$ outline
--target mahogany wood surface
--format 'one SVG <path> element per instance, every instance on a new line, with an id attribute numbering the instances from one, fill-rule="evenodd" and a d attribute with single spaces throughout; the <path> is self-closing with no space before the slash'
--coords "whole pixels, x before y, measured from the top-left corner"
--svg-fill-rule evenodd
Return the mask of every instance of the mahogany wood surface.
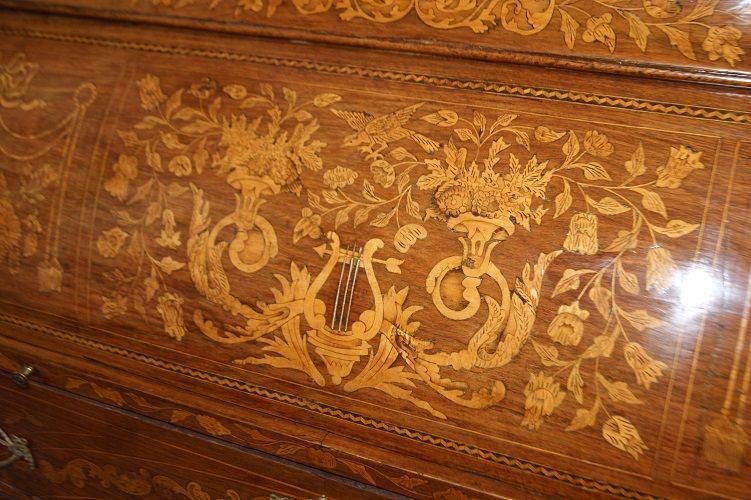
<path id="1" fill-rule="evenodd" d="M 746 88 L 705 84 L 673 72 L 671 81 L 489 61 L 351 47 L 210 31 L 176 21 L 173 26 L 121 23 L 118 8 L 84 20 L 93 4 L 70 2 L 66 18 L 0 9 L 0 265 L 7 277 L 0 283 L 0 370 L 13 373 L 26 363 L 38 368 L 28 392 L 3 386 L 3 401 L 29 411 L 49 403 L 38 392 L 97 421 L 99 435 L 109 435 L 108 420 L 141 436 L 175 444 L 213 471 L 222 441 L 286 460 L 281 469 L 258 464 L 264 478 L 243 483 L 250 488 L 270 480 L 290 485 L 290 497 L 310 482 L 287 460 L 323 471 L 320 493 L 347 498 L 352 480 L 393 494 L 419 498 L 548 497 L 745 497 L 751 466 L 747 401 L 751 383 L 749 215 L 751 211 L 751 102 Z M 727 75 L 709 63 L 677 63 L 666 47 L 632 63 L 634 68 L 679 66 L 692 74 Z M 207 2 L 130 2 L 128 8 L 146 14 L 194 15 Z M 204 483 L 219 495 L 241 494 L 242 476 L 231 473 Z M 137 471 L 142 439 L 134 439 L 119 474 Z M 250 469 L 260 455 L 232 447 L 236 469 Z M 300 29 L 282 7 L 264 22 Z M 535 49 L 553 58 L 560 55 L 538 37 L 524 37 Z M 235 16 L 221 1 L 204 18 Z M 159 472 L 185 488 L 187 477 L 167 468 Z M 35 475 L 24 472 L 23 481 L 0 476 L 0 482 L 26 485 Z M 330 29 L 364 30 L 363 25 L 338 22 Z M 34 481 L 40 496 L 56 491 Z"/>

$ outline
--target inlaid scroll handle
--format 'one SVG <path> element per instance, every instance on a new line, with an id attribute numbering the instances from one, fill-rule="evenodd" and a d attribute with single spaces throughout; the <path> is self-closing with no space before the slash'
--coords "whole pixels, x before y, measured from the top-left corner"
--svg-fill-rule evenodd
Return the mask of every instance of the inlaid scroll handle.
<path id="1" fill-rule="evenodd" d="M 36 371 L 34 367 L 28 365 L 24 365 L 20 370 L 12 375 L 13 381 L 19 386 L 23 388 L 28 387 L 29 381 L 29 377 Z"/>
<path id="2" fill-rule="evenodd" d="M 33 456 L 27 444 L 27 440 L 14 435 L 9 435 L 0 427 L 0 445 L 5 446 L 10 453 L 9 457 L 4 459 L 0 459 L 0 468 L 7 467 L 21 459 L 26 461 L 31 469 L 35 469 L 35 464 Z"/>

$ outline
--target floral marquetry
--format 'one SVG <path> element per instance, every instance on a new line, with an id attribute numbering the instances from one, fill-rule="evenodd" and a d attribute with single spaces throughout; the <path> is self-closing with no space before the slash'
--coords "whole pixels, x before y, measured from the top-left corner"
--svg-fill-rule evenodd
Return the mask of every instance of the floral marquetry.
<path id="1" fill-rule="evenodd" d="M 620 498 L 742 496 L 749 467 L 749 323 L 751 317 L 747 209 L 751 204 L 750 108 L 743 88 L 639 78 L 637 67 L 668 79 L 683 72 L 739 80 L 748 50 L 743 14 L 725 1 L 510 1 L 447 5 L 428 2 L 264 2 L 28 0 L 21 15 L 6 10 L 13 0 L 0 0 L 0 37 L 10 50 L 0 56 L 0 292 L 0 365 L 14 377 L 0 377 L 0 388 L 13 415 L 0 412 L 2 428 L 27 439 L 38 464 L 52 464 L 37 483 L 23 463 L 0 469 L 0 486 L 17 482 L 42 499 L 51 487 L 91 498 L 124 493 L 114 481 L 135 481 L 134 491 L 188 497 L 284 494 L 328 498 L 374 498 L 397 494 L 412 498 L 560 497 L 613 496 Z M 59 25 L 37 15 L 45 5 L 71 14 Z M 596 74 L 616 59 L 632 77 Z M 548 56 L 569 69 L 533 66 Z M 166 488 L 156 476 L 171 477 L 180 488 Z M 143 439 L 130 440 L 130 421 Z M 574 62 L 597 71 L 575 72 Z M 54 431 L 36 424 L 56 421 Z"/>
<path id="2" fill-rule="evenodd" d="M 671 240 L 689 237 L 700 227 L 700 214 L 685 220 L 673 217 L 669 191 L 682 189 L 703 166 L 701 146 L 638 144 L 622 147 L 606 129 L 560 129 L 516 113 L 440 108 L 419 101 L 379 112 L 352 108 L 346 96 L 262 83 L 255 85 L 207 81 L 167 89 L 161 78 L 147 74 L 137 82 L 139 102 L 146 115 L 131 128 L 117 130 L 122 142 L 103 187 L 115 202 L 113 226 L 100 232 L 95 245 L 104 259 L 124 258 L 128 267 L 113 266 L 106 276 L 114 288 L 100 298 L 103 317 L 110 319 L 135 313 L 162 323 L 165 337 L 181 342 L 210 341 L 231 357 L 233 365 L 298 373 L 317 386 L 357 394 L 375 390 L 442 420 L 449 419 L 450 405 L 481 409 L 507 404 L 510 389 L 503 370 L 534 352 L 542 367 L 530 371 L 528 385 L 522 389 L 524 417 L 517 425 L 538 431 L 560 412 L 577 411 L 566 431 L 598 427 L 605 442 L 637 459 L 649 448 L 640 437 L 637 417 L 614 416 L 615 409 L 638 416 L 628 406 L 643 404 L 644 392 L 661 383 L 668 364 L 639 343 L 642 334 L 665 325 L 656 312 L 633 306 L 631 298 L 668 291 L 677 271 Z M 549 226 L 558 237 L 516 268 L 502 258 L 505 248 L 526 233 L 533 235 Z M 437 240 L 448 250 L 429 264 L 424 278 L 396 287 L 419 247 Z M 447 348 L 442 333 L 428 335 L 421 325 L 438 317 L 471 330 L 458 348 Z M 261 278 L 272 268 L 275 282 L 264 299 L 247 300 L 242 276 Z M 229 215 L 220 214 L 229 205 L 208 179 L 222 180 L 235 200 Z M 352 293 L 361 270 L 370 305 L 365 307 Z M 565 258 L 568 266 L 552 284 L 547 271 Z M 558 310 L 544 325 L 537 317 L 543 303 Z M 358 230 L 365 241 L 353 247 L 342 239 Z M 299 261 L 306 247 L 321 259 Z M 338 284 L 336 296 L 327 298 L 329 283 Z M 482 381 L 470 375 L 478 370 L 489 374 Z"/>

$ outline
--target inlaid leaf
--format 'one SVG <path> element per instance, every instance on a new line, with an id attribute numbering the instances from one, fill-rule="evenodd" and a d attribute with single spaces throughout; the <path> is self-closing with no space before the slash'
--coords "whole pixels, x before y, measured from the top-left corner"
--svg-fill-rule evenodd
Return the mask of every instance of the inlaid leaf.
<path id="1" fill-rule="evenodd" d="M 714 12 L 719 0 L 698 0 L 694 7 L 692 11 L 685 15 L 682 20 L 684 22 L 689 22 L 697 20 L 706 17 L 711 16 Z"/>
<path id="2" fill-rule="evenodd" d="M 574 161 L 580 150 L 579 140 L 573 131 L 569 131 L 569 137 L 565 144 L 563 145 L 562 150 L 566 158 L 564 164 L 568 164 Z"/>
<path id="3" fill-rule="evenodd" d="M 313 101 L 314 106 L 321 108 L 323 108 L 335 103 L 341 101 L 341 96 L 333 93 L 324 93 L 316 96 Z"/>
<path id="4" fill-rule="evenodd" d="M 167 118 L 171 118 L 175 111 L 180 107 L 182 102 L 181 99 L 184 89 L 179 89 L 171 95 L 169 99 L 165 102 L 165 114 Z"/>
<path id="5" fill-rule="evenodd" d="M 487 121 L 485 115 L 477 111 L 474 111 L 473 116 L 473 122 L 479 131 L 480 135 L 484 133 Z"/>
<path id="6" fill-rule="evenodd" d="M 639 309 L 629 312 L 619 307 L 618 310 L 619 314 L 631 324 L 636 329 L 640 332 L 652 328 L 656 328 L 662 326 L 663 322 L 660 320 L 651 316 L 645 309 Z"/>
<path id="7" fill-rule="evenodd" d="M 413 161 L 417 161 L 416 157 L 408 151 L 403 147 L 398 147 L 389 152 L 389 155 L 398 161 L 409 160 Z"/>
<path id="8" fill-rule="evenodd" d="M 410 193 L 407 197 L 407 202 L 406 206 L 408 214 L 417 219 L 422 221 L 422 217 L 420 213 L 420 207 L 418 203 L 414 201 Z"/>
<path id="9" fill-rule="evenodd" d="M 228 96 L 234 100 L 238 100 L 243 99 L 247 96 L 247 90 L 245 86 L 239 85 L 231 85 L 223 87 L 223 90 Z"/>
<path id="10" fill-rule="evenodd" d="M 563 9 L 559 8 L 559 12 L 561 16 L 561 24 L 560 31 L 564 33 L 564 39 L 566 44 L 569 49 L 573 49 L 574 47 L 577 36 L 577 31 L 580 25 L 574 18 Z"/>
<path id="11" fill-rule="evenodd" d="M 696 60 L 696 58 L 688 33 L 681 30 L 673 26 L 662 24 L 655 25 L 666 34 L 672 46 L 676 47 L 684 56 L 692 60 Z"/>
<path id="12" fill-rule="evenodd" d="M 597 377 L 598 380 L 605 389 L 612 400 L 629 404 L 643 404 L 643 402 L 636 397 L 625 382 L 609 382 L 606 377 L 599 373 L 598 372 Z"/>
<path id="13" fill-rule="evenodd" d="M 367 179 L 363 180 L 363 185 L 362 194 L 367 200 L 377 202 L 384 201 L 376 195 L 375 191 L 375 187 Z"/>
<path id="14" fill-rule="evenodd" d="M 399 192 L 403 192 L 409 183 L 410 179 L 408 172 L 402 172 L 397 178 L 397 188 Z"/>
<path id="15" fill-rule="evenodd" d="M 502 137 L 492 142 L 491 146 L 488 150 L 488 154 L 489 158 L 497 158 L 499 154 L 510 146 L 508 143 L 506 143 L 503 137 Z"/>
<path id="16" fill-rule="evenodd" d="M 638 177 L 646 172 L 645 159 L 643 147 L 641 141 L 632 155 L 631 159 L 625 162 L 625 167 L 628 173 L 633 177 Z"/>
<path id="17" fill-rule="evenodd" d="M 586 199 L 587 203 L 604 215 L 617 215 L 629 211 L 630 209 L 611 197 L 603 197 L 601 200 L 597 201 L 587 196 Z"/>
<path id="18" fill-rule="evenodd" d="M 190 417 L 191 413 L 181 410 L 173 410 L 171 414 L 170 421 L 173 423 L 177 423 L 182 421 Z"/>
<path id="19" fill-rule="evenodd" d="M 158 265 L 161 270 L 167 274 L 172 274 L 172 273 L 185 267 L 185 263 L 179 262 L 175 260 L 171 257 L 167 256 L 158 261 L 151 259 L 157 265 Z"/>
<path id="20" fill-rule="evenodd" d="M 529 151 L 531 146 L 529 136 L 526 132 L 514 128 L 510 129 L 515 135 L 516 140 L 517 144 L 522 146 Z"/>
<path id="21" fill-rule="evenodd" d="M 603 318 L 608 319 L 611 312 L 611 304 L 612 294 L 610 290 L 595 283 L 595 286 L 591 287 L 588 295 L 589 297 L 595 305 L 598 311 Z"/>
<path id="22" fill-rule="evenodd" d="M 133 196 L 128 200 L 127 204 L 131 205 L 140 201 L 143 201 L 150 194 L 155 182 L 154 178 L 152 178 L 147 181 L 137 188 Z"/>
<path id="23" fill-rule="evenodd" d="M 134 132 L 130 131 L 122 131 L 118 130 L 117 133 L 123 142 L 126 147 L 130 148 L 138 146 L 140 143 L 138 136 Z"/>
<path id="24" fill-rule="evenodd" d="M 635 188 L 635 190 L 642 195 L 642 205 L 646 209 L 659 214 L 666 218 L 667 218 L 666 208 L 662 199 L 658 193 L 642 188 Z"/>
<path id="25" fill-rule="evenodd" d="M 499 116 L 493 124 L 491 128 L 491 132 L 499 128 L 505 127 L 509 125 L 516 119 L 518 115 L 514 114 L 510 114 L 506 113 Z"/>
<path id="26" fill-rule="evenodd" d="M 336 190 L 323 190 L 321 194 L 325 202 L 331 205 L 338 205 L 346 203 L 348 201 Z"/>
<path id="27" fill-rule="evenodd" d="M 564 179 L 564 184 L 563 191 L 556 196 L 555 201 L 555 211 L 554 218 L 558 217 L 567 211 L 570 207 L 573 201 L 570 186 L 568 181 Z"/>
<path id="28" fill-rule="evenodd" d="M 370 225 L 376 227 L 385 227 L 389 223 L 391 219 L 396 213 L 396 209 L 393 209 L 388 212 L 383 212 L 379 214 L 372 220 L 371 219 Z"/>
<path id="29" fill-rule="evenodd" d="M 180 128 L 183 133 L 190 134 L 202 134 L 207 132 L 213 129 L 216 125 L 210 121 L 204 120 L 197 120 L 193 122 Z"/>
<path id="30" fill-rule="evenodd" d="M 654 231 L 672 238 L 677 238 L 683 236 L 692 232 L 698 228 L 700 224 L 690 224 L 680 220 L 677 219 L 668 221 L 665 227 L 651 226 Z"/>
<path id="31" fill-rule="evenodd" d="M 145 151 L 145 155 L 147 163 L 152 169 L 158 172 L 163 172 L 161 157 L 159 153 L 155 151 L 153 146 L 150 141 L 146 146 Z"/>
<path id="32" fill-rule="evenodd" d="M 220 422 L 214 418 L 209 416 L 201 415 L 197 415 L 196 419 L 201 427 L 203 427 L 206 431 L 215 436 L 225 436 L 232 435 L 232 432 L 228 429 Z"/>
<path id="33" fill-rule="evenodd" d="M 138 130 L 146 130 L 151 129 L 158 125 L 168 125 L 168 122 L 163 119 L 153 115 L 149 115 L 142 119 L 139 123 L 135 124 L 134 128 Z"/>
<path id="34" fill-rule="evenodd" d="M 463 141 L 470 141 L 477 142 L 474 131 L 467 128 L 459 128 L 454 130 L 458 137 Z"/>
<path id="35" fill-rule="evenodd" d="M 577 167 L 581 169 L 586 179 L 591 180 L 612 180 L 606 169 L 600 164 L 596 162 L 590 162 L 586 163 L 578 164 Z"/>
<path id="36" fill-rule="evenodd" d="M 648 27 L 641 18 L 627 11 L 621 11 L 621 12 L 629 23 L 629 37 L 633 39 L 636 44 L 642 52 L 646 52 L 648 41 L 647 42 L 648 37 L 651 33 Z"/>
<path id="37" fill-rule="evenodd" d="M 146 226 L 149 226 L 162 216 L 163 206 L 158 202 L 151 202 L 148 207 L 145 216 L 145 222 Z"/>
<path id="38" fill-rule="evenodd" d="M 617 448 L 630 454 L 637 461 L 644 451 L 648 449 L 642 440 L 636 428 L 630 421 L 623 417 L 619 416 L 612 416 L 604 424 L 602 430 L 602 435 L 608 443 Z"/>
<path id="39" fill-rule="evenodd" d="M 443 127 L 450 127 L 456 124 L 458 120 L 458 116 L 457 113 L 451 110 L 439 110 L 438 112 L 426 115 L 420 118 L 429 123 Z"/>
<path id="40" fill-rule="evenodd" d="M 600 402 L 598 398 L 593 406 L 590 410 L 584 409 L 577 409 L 576 414 L 569 425 L 565 430 L 569 432 L 583 429 L 594 425 L 600 406 Z"/>
<path id="41" fill-rule="evenodd" d="M 548 143 L 556 141 L 563 137 L 567 132 L 557 132 L 547 127 L 543 126 L 538 126 L 535 130 L 535 138 L 539 141 L 544 143 Z"/>
<path id="42" fill-rule="evenodd" d="M 349 216 L 348 214 L 349 210 L 345 209 L 343 210 L 339 210 L 336 215 L 335 218 L 334 228 L 336 229 L 338 228 L 349 220 Z"/>
<path id="43" fill-rule="evenodd" d="M 369 213 L 369 208 L 361 208 L 356 211 L 354 215 L 353 220 L 354 227 L 358 227 L 358 226 L 366 221 L 368 217 Z"/>
<path id="44" fill-rule="evenodd" d="M 615 266 L 619 284 L 626 292 L 636 295 L 638 295 L 640 291 L 638 279 L 637 275 L 629 272 L 624 269 L 620 257 L 616 262 Z"/>
<path id="45" fill-rule="evenodd" d="M 367 482 L 372 485 L 376 485 L 376 482 L 369 472 L 368 474 L 366 467 L 362 464 L 343 459 L 339 460 L 344 464 L 353 472 L 363 478 Z"/>
<path id="46" fill-rule="evenodd" d="M 277 453 L 280 455 L 286 456 L 293 455 L 298 452 L 306 449 L 305 447 L 300 445 L 294 444 L 283 444 L 278 448 Z"/>
<path id="47" fill-rule="evenodd" d="M 189 121 L 201 116 L 201 112 L 196 109 L 191 107 L 183 107 L 176 112 L 172 118 L 174 120 L 178 120 Z"/>
<path id="48" fill-rule="evenodd" d="M 641 225 L 640 218 L 636 226 L 630 230 L 620 230 L 618 234 L 611 244 L 604 248 L 602 251 L 607 252 L 613 252 L 618 253 L 625 249 L 636 248 L 638 241 L 637 237 Z"/>
<path id="49" fill-rule="evenodd" d="M 240 106 L 241 109 L 246 109 L 251 108 L 257 105 L 267 103 L 267 99 L 261 96 L 255 95 L 249 97 L 242 102 Z"/>
<path id="50" fill-rule="evenodd" d="M 421 478 L 411 477 L 407 475 L 403 475 L 398 478 L 390 478 L 391 481 L 400 486 L 408 490 L 412 490 L 417 487 L 426 483 L 427 481 Z"/>
<path id="51" fill-rule="evenodd" d="M 259 86 L 262 95 L 266 96 L 268 99 L 273 101 L 275 97 L 274 94 L 273 88 L 270 84 L 266 83 L 261 83 Z"/>
<path id="52" fill-rule="evenodd" d="M 572 393 L 579 404 L 583 404 L 583 392 L 584 382 L 581 375 L 580 370 L 580 364 L 578 361 L 571 370 L 567 379 L 567 387 L 568 391 Z"/>
<path id="53" fill-rule="evenodd" d="M 565 362 L 558 359 L 559 353 L 555 346 L 546 346 L 538 343 L 533 340 L 532 342 L 534 348 L 541 360 L 544 366 L 561 366 L 565 365 Z"/>
<path id="54" fill-rule="evenodd" d="M 310 207 L 316 210 L 324 211 L 328 209 L 321 204 L 321 199 L 319 195 L 308 190 L 308 203 Z"/>
<path id="55" fill-rule="evenodd" d="M 551 297 L 555 297 L 557 295 L 564 292 L 578 289 L 580 285 L 580 279 L 583 275 L 595 273 L 595 270 L 585 269 L 578 270 L 570 269 L 566 269 L 563 274 L 563 275 L 552 292 Z"/>
<path id="56" fill-rule="evenodd" d="M 386 260 L 385 266 L 387 271 L 391 273 L 397 274 L 401 274 L 401 265 L 403 264 L 404 260 L 397 259 L 392 257 Z"/>
<path id="57" fill-rule="evenodd" d="M 592 344 L 582 353 L 581 357 L 584 359 L 591 359 L 599 357 L 610 357 L 614 348 L 615 342 L 615 335 L 612 333 L 608 335 L 602 335 L 595 337 Z"/>

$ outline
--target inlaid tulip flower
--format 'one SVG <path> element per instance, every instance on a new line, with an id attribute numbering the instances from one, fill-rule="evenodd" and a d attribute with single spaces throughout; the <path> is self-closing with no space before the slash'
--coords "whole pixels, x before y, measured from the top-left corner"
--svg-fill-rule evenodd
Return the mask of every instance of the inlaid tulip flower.
<path id="1" fill-rule="evenodd" d="M 563 244 L 564 249 L 570 252 L 585 255 L 595 255 L 598 251 L 597 215 L 586 212 L 581 212 L 573 215 L 570 221 L 569 232 Z"/>
<path id="2" fill-rule="evenodd" d="M 156 308 L 162 317 L 165 331 L 174 339 L 181 341 L 187 332 L 184 325 L 183 310 L 182 305 L 185 299 L 173 293 L 166 293 L 158 298 L 158 304 Z"/>
<path id="3" fill-rule="evenodd" d="M 670 147 L 670 156 L 665 165 L 657 168 L 657 176 L 656 187 L 678 188 L 683 180 L 694 170 L 704 168 L 700 160 L 702 152 L 696 152 L 685 146 L 679 146 L 679 148 Z"/>
<path id="4" fill-rule="evenodd" d="M 156 108 L 163 102 L 167 100 L 167 96 L 163 92 L 160 85 L 160 81 L 158 77 L 149 74 L 136 82 L 139 89 L 139 94 L 142 108 L 147 111 L 150 111 Z"/>
<path id="5" fill-rule="evenodd" d="M 657 381 L 662 375 L 663 370 L 667 368 L 666 364 L 649 356 L 641 345 L 634 342 L 629 342 L 624 349 L 624 357 L 627 362 L 634 372 L 638 383 L 648 389 L 650 389 L 651 384 Z"/>
<path id="6" fill-rule="evenodd" d="M 557 342 L 563 345 L 578 345 L 582 337 L 584 326 L 584 322 L 589 316 L 589 312 L 580 308 L 578 300 L 568 305 L 561 305 L 555 318 L 551 321 L 547 332 L 550 337 Z"/>

